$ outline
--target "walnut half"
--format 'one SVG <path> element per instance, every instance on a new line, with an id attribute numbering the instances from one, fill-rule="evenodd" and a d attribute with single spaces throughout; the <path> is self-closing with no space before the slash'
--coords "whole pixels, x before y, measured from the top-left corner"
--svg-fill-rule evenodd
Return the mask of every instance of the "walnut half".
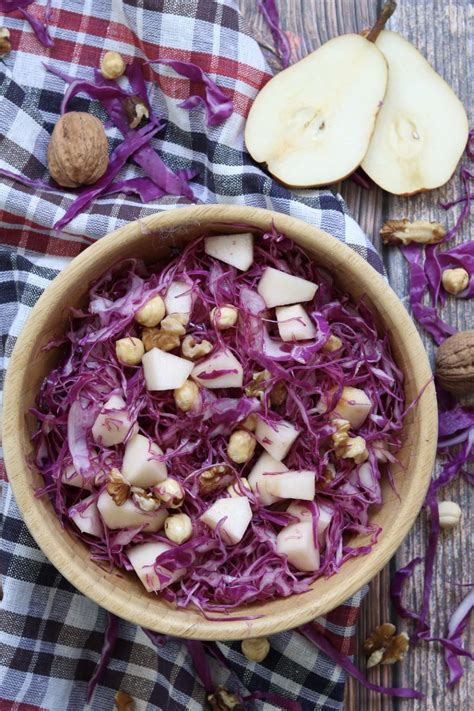
<path id="1" fill-rule="evenodd" d="M 214 711 L 244 711 L 244 707 L 238 699 L 237 695 L 222 686 L 218 686 L 214 693 L 209 695 L 207 697 L 210 708 Z"/>
<path id="2" fill-rule="evenodd" d="M 409 640 L 408 636 L 404 631 L 396 635 L 396 629 L 394 625 L 390 623 L 385 623 L 376 627 L 365 641 L 363 647 L 364 651 L 368 655 L 367 668 L 371 668 L 379 664 L 393 664 L 403 659 L 409 647 Z"/>

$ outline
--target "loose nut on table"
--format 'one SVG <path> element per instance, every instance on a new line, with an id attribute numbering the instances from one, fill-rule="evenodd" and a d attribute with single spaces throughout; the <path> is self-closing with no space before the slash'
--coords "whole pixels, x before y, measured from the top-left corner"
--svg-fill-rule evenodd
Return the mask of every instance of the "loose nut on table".
<path id="1" fill-rule="evenodd" d="M 74 188 L 95 183 L 107 171 L 108 161 L 108 144 L 104 129 L 100 120 L 88 113 L 71 111 L 63 115 L 55 125 L 48 147 L 48 166 L 50 174 L 56 183 L 64 187 Z"/>
<path id="2" fill-rule="evenodd" d="M 446 292 L 452 295 L 457 295 L 466 289 L 469 283 L 470 276 L 466 269 L 459 267 L 460 268 L 445 269 L 442 274 L 442 284 Z"/>
<path id="3" fill-rule="evenodd" d="M 138 96 L 128 97 L 123 101 L 124 111 L 130 128 L 137 128 L 144 119 L 149 119 L 149 111 L 144 101 Z"/>
<path id="4" fill-rule="evenodd" d="M 457 527 L 460 521 L 462 514 L 461 509 L 457 503 L 452 501 L 441 501 L 438 507 L 440 528 L 447 529 Z"/>
<path id="5" fill-rule="evenodd" d="M 10 31 L 6 28 L 2 27 L 0 30 L 0 56 L 3 56 L 9 53 L 11 49 L 10 36 Z"/>
<path id="6" fill-rule="evenodd" d="M 267 638 L 261 637 L 263 638 L 251 638 L 242 641 L 241 646 L 242 652 L 250 661 L 254 661 L 258 663 L 262 662 L 266 657 L 270 650 L 270 644 Z"/>
<path id="7" fill-rule="evenodd" d="M 435 355 L 436 367 L 435 373 L 437 382 L 443 389 L 458 395 L 466 395 L 474 392 L 474 329 L 457 333 L 445 340 L 439 347 Z"/>
<path id="8" fill-rule="evenodd" d="M 122 57 L 118 52 L 112 51 L 107 51 L 101 59 L 100 69 L 102 76 L 107 79 L 116 79 L 124 74 L 126 66 Z"/>
<path id="9" fill-rule="evenodd" d="M 443 238 L 445 234 L 445 229 L 440 223 L 421 220 L 411 222 L 406 218 L 401 220 L 387 220 L 380 230 L 380 235 L 384 244 L 399 245 L 407 245 L 414 242 L 422 244 L 428 244 L 440 242 Z"/>

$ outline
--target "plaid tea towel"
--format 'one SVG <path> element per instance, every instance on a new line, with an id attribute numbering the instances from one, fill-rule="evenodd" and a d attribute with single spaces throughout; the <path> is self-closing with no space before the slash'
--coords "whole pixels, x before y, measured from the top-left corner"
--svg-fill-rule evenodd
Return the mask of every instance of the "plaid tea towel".
<path id="1" fill-rule="evenodd" d="M 381 260 L 348 212 L 341 198 L 329 191 L 290 191 L 273 182 L 246 154 L 243 142 L 244 121 L 256 92 L 271 76 L 256 42 L 246 31 L 235 3 L 229 0 L 52 0 L 50 25 L 53 47 L 44 49 L 19 11 L 2 16 L 2 25 L 10 30 L 12 50 L 0 63 L 0 167 L 33 179 L 47 179 L 46 154 L 50 135 L 59 115 L 65 83 L 44 69 L 44 61 L 73 76 L 90 79 L 105 50 L 117 50 L 128 61 L 160 57 L 195 62 L 233 98 L 234 112 L 220 126 L 208 127 L 201 107 L 188 112 L 177 105 L 191 94 L 201 91 L 167 67 L 143 65 L 153 110 L 166 122 L 151 144 L 171 169 L 192 169 L 198 174 L 190 183 L 197 202 L 243 204 L 274 209 L 303 219 L 329 232 L 359 252 L 374 267 L 383 272 Z M 47 561 L 23 524 L 3 471 L 1 563 L 3 595 L 0 612 L 0 709 L 78 711 L 86 707 L 86 685 L 94 671 L 102 645 L 107 613 L 77 592 Z M 100 198 L 58 233 L 52 227 L 74 200 L 67 191 L 53 193 L 0 178 L 1 384 L 14 344 L 32 306 L 54 276 L 92 240 L 98 239 L 123 224 L 149 214 L 189 203 L 188 199 L 166 196 L 144 206 L 138 199 L 121 194 Z M 136 710 L 197 711 L 206 707 L 206 694 L 192 664 L 186 645 L 174 639 L 156 647 L 141 629 L 120 620 L 118 644 L 89 707 L 95 711 L 112 710 L 115 691 L 121 689 L 134 697 Z M 270 653 L 262 664 L 250 662 L 241 654 L 239 643 L 210 645 L 225 658 L 227 669 L 211 658 L 213 680 L 245 696 L 257 692 L 271 692 L 299 702 L 301 709 L 341 709 L 344 687 L 344 672 L 295 631 L 272 636 Z M 338 650 L 350 656 L 361 593 L 317 623 Z M 123 140 L 99 104 L 82 95 L 72 101 L 69 109 L 91 112 L 105 122 L 111 150 Z M 40 0 L 27 8 L 41 22 L 48 2 Z M 119 177 L 127 178 L 141 175 L 140 169 L 129 160 Z M 278 709 L 276 702 L 254 700 L 249 709 Z"/>

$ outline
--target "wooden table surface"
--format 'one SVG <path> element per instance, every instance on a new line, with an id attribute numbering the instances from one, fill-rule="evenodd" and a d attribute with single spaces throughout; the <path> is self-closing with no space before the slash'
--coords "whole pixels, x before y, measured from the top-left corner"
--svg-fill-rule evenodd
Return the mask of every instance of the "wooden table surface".
<path id="1" fill-rule="evenodd" d="M 453 88 L 472 116 L 472 39 L 468 27 L 470 0 L 399 0 L 397 9 L 388 26 L 412 42 Z M 394 666 L 377 667 L 368 672 L 368 678 L 374 683 L 392 686 L 412 686 L 427 694 L 423 701 L 393 699 L 366 690 L 352 680 L 347 683 L 345 711 L 382 711 L 407 710 L 466 711 L 474 706 L 474 674 L 469 661 L 463 661 L 466 675 L 452 691 L 447 690 L 443 655 L 436 645 L 421 644 L 410 651 L 404 661 Z M 294 62 L 335 36 L 349 32 L 358 32 L 372 25 L 383 3 L 379 0 L 279 0 L 282 27 L 290 34 Z M 472 548 L 473 532 L 470 514 L 474 504 L 472 489 L 461 479 L 442 492 L 442 498 L 458 501 L 464 513 L 462 524 L 455 530 L 442 532 L 436 560 L 436 571 L 430 604 L 432 629 L 435 635 L 445 632 L 448 616 L 467 592 L 457 584 L 472 582 L 474 578 Z M 344 196 L 352 213 L 370 238 L 380 247 L 379 228 L 386 219 L 429 219 L 452 225 L 455 215 L 439 208 L 438 203 L 460 194 L 457 176 L 441 189 L 409 198 L 392 196 L 379 189 L 366 191 L 349 181 L 334 187 Z M 362 606 L 358 628 L 356 661 L 364 670 L 365 658 L 361 651 L 363 641 L 374 627 L 382 622 L 391 621 L 400 629 L 411 629 L 393 613 L 388 592 L 390 579 L 396 569 L 418 555 L 424 555 L 428 527 L 426 514 L 422 513 L 392 562 L 371 582 L 369 593 Z M 391 285 L 404 302 L 407 298 L 407 269 L 397 248 L 384 248 L 384 258 Z M 472 303 L 451 298 L 443 310 L 442 317 L 460 330 L 474 326 Z M 254 36 L 263 44 L 272 45 L 271 37 L 258 11 L 256 1 L 240 0 L 241 9 Z M 421 596 L 421 576 L 417 574 L 407 596 L 409 602 L 419 604 Z M 470 239 L 469 225 L 467 220 L 456 239 L 458 243 Z M 421 335 L 431 358 L 434 351 L 431 338 Z M 464 645 L 472 648 L 473 625 L 469 634 L 465 632 Z M 278 70 L 278 65 L 272 55 L 266 52 L 269 62 Z"/>

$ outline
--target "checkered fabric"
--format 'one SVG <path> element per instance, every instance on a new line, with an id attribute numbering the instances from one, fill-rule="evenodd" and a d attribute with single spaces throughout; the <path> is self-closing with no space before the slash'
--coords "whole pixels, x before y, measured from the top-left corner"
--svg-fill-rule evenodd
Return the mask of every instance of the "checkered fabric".
<path id="1" fill-rule="evenodd" d="M 270 208 L 299 217 L 335 235 L 365 257 L 377 270 L 384 271 L 379 257 L 347 211 L 341 197 L 328 191 L 290 191 L 274 183 L 250 158 L 243 146 L 243 125 L 251 102 L 270 74 L 256 42 L 247 33 L 233 0 L 52 0 L 51 29 L 54 46 L 46 51 L 17 11 L 1 18 L 11 34 L 12 51 L 0 62 L 0 167 L 34 178 L 47 178 L 46 155 L 48 140 L 59 113 L 64 83 L 43 68 L 44 59 L 71 75 L 90 79 L 104 50 L 118 50 L 127 60 L 163 57 L 195 62 L 232 95 L 235 112 L 221 126 L 208 128 L 201 108 L 189 112 L 177 106 L 183 99 L 200 90 L 165 66 L 143 67 L 154 111 L 167 122 L 151 143 L 172 169 L 194 168 L 198 173 L 191 186 L 198 202 L 243 204 Z M 4 594 L 0 612 L 0 709 L 85 709 L 86 686 L 99 657 L 107 613 L 77 592 L 45 559 L 21 520 L 3 472 L 1 567 Z M 188 203 L 186 199 L 166 196 L 147 205 L 121 194 L 99 199 L 58 233 L 51 229 L 74 199 L 67 192 L 47 193 L 3 178 L 0 186 L 1 384 L 15 341 L 33 305 L 55 275 L 90 242 L 133 219 Z M 205 695 L 184 643 L 172 640 L 155 647 L 141 629 L 121 620 L 117 647 L 89 708 L 99 711 L 112 709 L 114 693 L 121 688 L 135 699 L 135 709 L 194 710 L 205 708 Z M 215 645 L 227 660 L 228 669 L 211 660 L 214 681 L 245 695 L 257 691 L 270 691 L 300 702 L 302 709 L 340 709 L 344 686 L 344 673 L 297 632 L 288 632 L 271 638 L 271 652 L 262 665 L 246 661 L 238 643 Z M 336 647 L 347 654 L 352 654 L 353 632 L 362 593 L 317 623 Z M 71 102 L 70 109 L 92 112 L 105 122 L 108 118 L 98 102 L 79 96 Z M 115 128 L 106 128 L 111 149 L 120 144 L 121 136 Z M 140 169 L 130 161 L 119 177 L 139 177 Z M 28 7 L 33 14 L 42 19 L 46 2 L 42 0 Z M 275 709 L 270 702 L 252 701 L 251 709 Z"/>

